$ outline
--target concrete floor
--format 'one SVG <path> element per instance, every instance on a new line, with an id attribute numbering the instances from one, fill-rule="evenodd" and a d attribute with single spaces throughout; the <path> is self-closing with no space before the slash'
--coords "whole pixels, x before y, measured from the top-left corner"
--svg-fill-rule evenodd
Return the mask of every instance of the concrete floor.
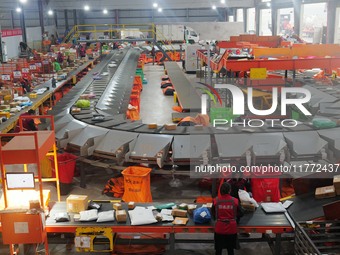
<path id="1" fill-rule="evenodd" d="M 144 86 L 142 94 L 141 116 L 144 123 L 157 123 L 162 124 L 167 123 L 171 123 L 171 118 L 172 106 L 174 105 L 172 97 L 166 97 L 161 93 L 160 84 L 160 77 L 164 74 L 163 67 L 148 65 L 145 68 L 145 75 L 148 80 L 148 84 Z M 176 176 L 175 178 L 179 179 L 181 184 L 180 188 L 171 187 L 169 184 L 173 179 L 172 175 L 165 175 L 151 174 L 151 190 L 154 202 L 158 202 L 193 203 L 197 196 L 209 196 L 211 191 L 199 189 L 198 185 L 199 179 L 191 179 L 185 176 Z M 107 200 L 112 198 L 102 194 L 102 191 L 107 181 L 112 177 L 118 175 L 117 171 L 85 165 L 85 169 L 87 173 L 86 180 L 86 189 L 79 186 L 81 177 L 75 176 L 69 193 L 83 195 L 88 195 L 89 199 L 100 200 Z M 191 254 L 204 255 L 214 255 L 213 244 L 205 244 L 176 244 L 176 252 L 172 254 L 181 255 Z M 241 249 L 235 252 L 236 255 L 270 255 L 271 253 L 268 243 L 241 243 Z M 90 254 L 88 253 L 78 253 L 72 246 L 70 251 L 65 244 L 50 244 L 49 249 L 50 255 L 58 255 L 67 254 L 71 255 L 80 254 Z M 44 187 L 51 190 L 51 201 L 57 201 L 56 189 L 53 184 L 45 183 Z M 289 242 L 283 244 L 282 253 L 280 254 L 286 255 L 293 254 L 292 249 L 293 245 Z M 10 254 L 7 246 L 0 246 L 0 255 Z M 212 235 L 205 235 L 201 238 L 207 238 L 212 240 Z M 67 195 L 62 197 L 62 201 L 66 200 Z M 252 233 L 251 237 L 257 237 L 258 235 Z M 193 75 L 190 79 L 196 80 Z M 25 253 L 25 255 L 29 255 L 34 253 Z M 165 254 L 171 254 L 167 251 Z"/>
<path id="2" fill-rule="evenodd" d="M 161 78 L 164 74 L 164 67 L 162 66 L 147 64 L 144 69 L 145 76 L 149 84 L 143 86 L 143 90 L 141 94 L 141 107 L 140 116 L 143 123 L 147 124 L 154 123 L 162 125 L 172 123 L 171 114 L 173 112 L 172 108 L 175 104 L 172 96 L 164 96 L 160 87 L 161 83 Z"/>

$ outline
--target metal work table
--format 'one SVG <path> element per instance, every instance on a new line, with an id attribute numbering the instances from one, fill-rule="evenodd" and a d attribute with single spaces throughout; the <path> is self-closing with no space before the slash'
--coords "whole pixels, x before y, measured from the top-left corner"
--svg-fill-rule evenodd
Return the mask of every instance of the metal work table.
<path id="1" fill-rule="evenodd" d="M 178 101 L 184 112 L 185 111 L 194 111 L 199 112 L 201 109 L 201 99 L 197 92 L 195 88 L 185 76 L 180 68 L 176 62 L 165 62 L 165 68 L 177 94 Z"/>

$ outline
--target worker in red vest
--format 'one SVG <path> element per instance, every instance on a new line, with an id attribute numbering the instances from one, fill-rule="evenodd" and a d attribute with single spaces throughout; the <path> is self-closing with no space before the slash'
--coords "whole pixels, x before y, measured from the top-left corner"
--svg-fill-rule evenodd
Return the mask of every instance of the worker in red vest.
<path id="1" fill-rule="evenodd" d="M 229 255 L 234 255 L 234 249 L 237 248 L 238 241 L 237 236 L 237 223 L 242 214 L 238 199 L 234 198 L 230 195 L 231 188 L 230 184 L 225 182 L 221 185 L 220 190 L 220 195 L 214 199 L 214 205 L 213 210 L 216 222 L 215 225 L 215 232 L 214 236 L 215 248 L 216 255 L 222 255 L 222 250 L 227 249 Z"/>
<path id="2" fill-rule="evenodd" d="M 27 118 L 22 118 L 22 121 L 23 131 L 37 131 L 38 129 L 35 123 L 33 118 L 29 117 L 35 115 L 36 115 L 34 110 L 30 109 L 29 111 L 20 115 L 21 116 L 27 116 Z M 20 129 L 19 121 L 18 120 L 17 125 L 14 131 L 14 132 L 18 132 L 22 131 Z"/>

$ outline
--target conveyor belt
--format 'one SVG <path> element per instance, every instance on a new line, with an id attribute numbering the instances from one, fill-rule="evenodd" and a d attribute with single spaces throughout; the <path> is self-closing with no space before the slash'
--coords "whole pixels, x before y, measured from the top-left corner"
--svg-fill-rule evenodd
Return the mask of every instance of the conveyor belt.
<path id="1" fill-rule="evenodd" d="M 165 62 L 165 68 L 177 94 L 178 99 L 179 103 L 183 110 L 183 111 L 187 111 L 200 112 L 201 108 L 201 99 L 192 83 L 186 78 L 182 70 L 181 70 L 176 62 Z"/>
<path id="2" fill-rule="evenodd" d="M 280 229 L 279 233 L 291 231 L 291 226 L 285 215 L 282 213 L 276 213 L 266 214 L 260 207 L 253 213 L 246 213 L 241 219 L 238 225 L 239 229 L 253 229 L 253 232 L 266 233 L 266 230 Z M 71 213 L 71 222 L 64 222 L 56 223 L 54 219 L 54 214 L 62 212 L 66 212 L 66 202 L 57 202 L 52 208 L 50 212 L 50 216 L 47 218 L 46 223 L 47 232 L 55 232 L 57 227 L 61 229 L 56 232 L 62 232 L 63 228 L 67 229 L 67 227 L 85 227 L 94 226 L 98 227 L 102 226 L 115 228 L 116 227 L 122 229 L 123 227 L 127 231 L 138 232 L 138 228 L 142 227 L 144 226 L 132 226 L 128 215 L 126 223 L 117 223 L 117 221 L 104 223 L 88 222 L 74 222 L 73 217 L 74 214 Z M 197 229 L 204 228 L 209 228 L 212 232 L 214 224 L 212 220 L 210 223 L 196 225 L 193 221 L 192 217 L 190 215 L 188 224 L 182 227 L 184 233 L 186 227 L 197 227 Z M 162 232 L 162 227 L 172 227 L 172 223 L 155 223 L 157 224 L 147 225 L 153 227 L 153 232 Z M 103 211 L 112 210 L 112 203 L 102 203 L 102 208 L 98 211 Z M 136 205 L 145 206 L 156 205 L 160 203 L 155 203 L 151 204 L 138 204 Z M 127 204 L 123 203 L 122 206 L 127 212 Z M 134 231 L 133 228 L 137 228 Z M 274 230 L 273 233 L 277 233 Z"/>
<path id="3" fill-rule="evenodd" d="M 324 215 L 323 208 L 322 206 L 329 203 L 339 200 L 339 197 L 328 198 L 322 199 L 315 199 L 315 195 L 313 191 L 312 193 L 310 193 L 294 197 L 291 199 L 294 203 L 289 207 L 288 211 L 291 216 L 296 222 L 303 221 L 307 221 L 315 219 L 323 216 Z"/>

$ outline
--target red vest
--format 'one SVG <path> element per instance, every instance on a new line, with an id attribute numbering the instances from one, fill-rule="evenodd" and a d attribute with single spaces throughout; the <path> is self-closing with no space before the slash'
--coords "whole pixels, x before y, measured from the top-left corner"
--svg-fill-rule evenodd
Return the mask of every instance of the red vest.
<path id="1" fill-rule="evenodd" d="M 229 195 L 224 195 L 217 198 L 215 198 L 214 201 L 215 210 L 216 214 L 215 233 L 220 234 L 236 234 L 237 232 L 237 224 L 236 220 L 237 214 L 238 200 Z"/>

